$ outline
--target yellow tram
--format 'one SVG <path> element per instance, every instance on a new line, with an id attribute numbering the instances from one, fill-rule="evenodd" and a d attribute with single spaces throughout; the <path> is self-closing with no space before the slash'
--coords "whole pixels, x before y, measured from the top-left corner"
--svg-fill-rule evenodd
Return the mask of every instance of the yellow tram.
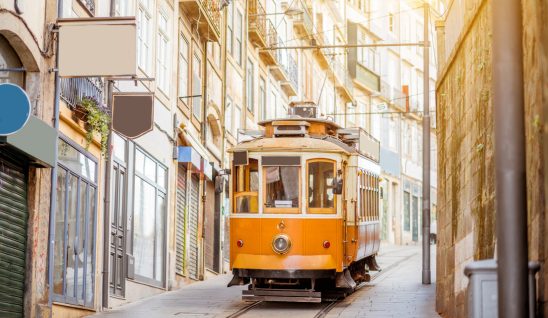
<path id="1" fill-rule="evenodd" d="M 277 301 L 301 301 L 320 302 L 324 292 L 336 290 L 352 291 L 358 283 L 369 279 L 368 270 L 380 270 L 374 260 L 380 244 L 379 203 L 380 194 L 379 187 L 379 142 L 360 128 L 344 129 L 332 121 L 316 118 L 316 107 L 306 104 L 291 107 L 293 115 L 288 118 L 264 121 L 258 124 L 264 127 L 263 136 L 241 143 L 229 150 L 232 167 L 229 185 L 232 210 L 230 214 L 230 264 L 234 277 L 228 286 L 250 284 L 249 289 L 243 292 L 243 299 Z"/>

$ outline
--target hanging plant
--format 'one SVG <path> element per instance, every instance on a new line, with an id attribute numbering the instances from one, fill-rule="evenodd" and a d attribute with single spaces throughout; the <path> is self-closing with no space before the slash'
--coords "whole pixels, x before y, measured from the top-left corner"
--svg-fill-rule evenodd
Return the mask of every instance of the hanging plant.
<path id="1" fill-rule="evenodd" d="M 97 100 L 92 97 L 86 96 L 81 99 L 79 106 L 85 114 L 86 136 L 86 150 L 92 142 L 95 133 L 100 134 L 101 140 L 101 150 L 103 155 L 105 155 L 107 151 L 108 147 L 108 136 L 109 132 L 110 116 L 99 108 L 99 104 Z"/>

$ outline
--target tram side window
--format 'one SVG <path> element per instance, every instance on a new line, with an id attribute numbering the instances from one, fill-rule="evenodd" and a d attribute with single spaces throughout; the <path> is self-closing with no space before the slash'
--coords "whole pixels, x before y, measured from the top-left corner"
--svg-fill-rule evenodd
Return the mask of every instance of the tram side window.
<path id="1" fill-rule="evenodd" d="M 265 193 L 265 208 L 267 213 L 288 212 L 298 213 L 299 201 L 300 167 L 296 166 L 269 166 L 264 167 Z"/>
<path id="2" fill-rule="evenodd" d="M 259 187 L 258 164 L 258 160 L 250 158 L 248 165 L 244 165 L 234 166 L 234 172 L 233 176 L 234 180 L 234 213 L 258 213 L 258 191 Z"/>
<path id="3" fill-rule="evenodd" d="M 308 180 L 308 207 L 310 213 L 335 213 L 335 196 L 333 192 L 335 169 L 335 162 L 328 160 L 312 160 L 308 162 L 307 182 Z"/>

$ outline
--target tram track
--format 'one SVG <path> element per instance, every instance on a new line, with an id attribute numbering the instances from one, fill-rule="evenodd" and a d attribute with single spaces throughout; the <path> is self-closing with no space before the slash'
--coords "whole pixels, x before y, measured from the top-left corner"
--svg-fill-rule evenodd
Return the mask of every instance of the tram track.
<path id="1" fill-rule="evenodd" d="M 381 271 L 377 272 L 371 276 L 371 281 L 362 283 L 356 287 L 354 291 L 349 295 L 355 295 L 364 287 L 371 286 L 367 284 L 378 279 L 387 273 L 395 268 L 402 263 L 417 255 L 414 253 L 409 255 L 408 255 L 397 261 L 387 266 Z M 326 317 L 328 313 L 344 300 L 347 297 L 336 300 L 327 302 L 313 317 L 316 318 L 322 318 Z M 249 304 L 243 307 L 226 318 L 236 318 L 241 316 L 247 313 L 256 307 L 266 302 L 263 301 L 257 301 Z"/>

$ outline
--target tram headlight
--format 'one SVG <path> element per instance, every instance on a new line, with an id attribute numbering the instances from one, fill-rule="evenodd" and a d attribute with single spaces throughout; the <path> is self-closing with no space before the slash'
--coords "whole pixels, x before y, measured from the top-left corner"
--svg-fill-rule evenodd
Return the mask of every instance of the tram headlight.
<path id="1" fill-rule="evenodd" d="M 279 254 L 284 254 L 288 252 L 291 246 L 291 242 L 288 236 L 283 234 L 282 234 L 275 236 L 272 242 L 272 246 L 274 251 Z"/>

